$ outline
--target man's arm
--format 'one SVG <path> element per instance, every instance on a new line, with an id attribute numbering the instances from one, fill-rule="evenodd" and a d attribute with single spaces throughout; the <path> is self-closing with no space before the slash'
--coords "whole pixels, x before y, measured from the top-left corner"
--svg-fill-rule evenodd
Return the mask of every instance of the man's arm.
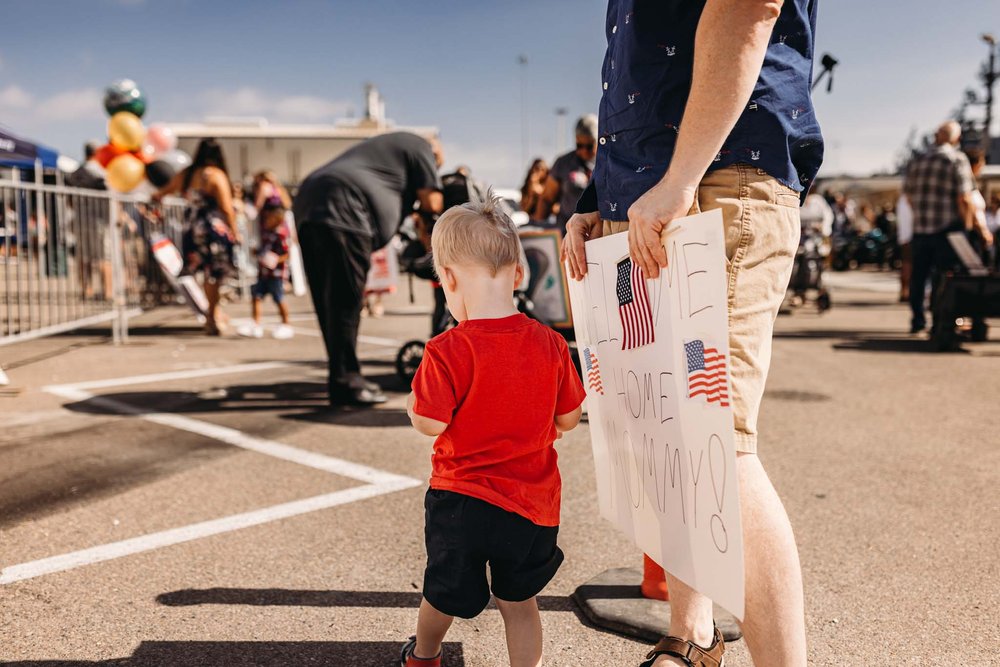
<path id="1" fill-rule="evenodd" d="M 781 10 L 783 0 L 707 0 L 696 33 L 692 86 L 671 164 L 663 179 L 629 209 L 629 241 L 631 258 L 642 267 L 648 277 L 658 277 L 660 267 L 666 266 L 666 254 L 660 238 L 661 231 L 674 219 L 686 215 L 693 203 L 697 186 L 743 112 L 758 79 L 773 29 Z"/>
<path id="2" fill-rule="evenodd" d="M 548 176 L 543 191 L 540 196 L 534 212 L 532 218 L 536 220 L 546 220 L 550 215 L 554 204 L 558 198 L 560 189 L 560 182 L 551 176 Z"/>
<path id="3" fill-rule="evenodd" d="M 418 189 L 416 193 L 420 211 L 427 211 L 439 214 L 443 212 L 443 195 L 441 191 L 431 188 Z"/>

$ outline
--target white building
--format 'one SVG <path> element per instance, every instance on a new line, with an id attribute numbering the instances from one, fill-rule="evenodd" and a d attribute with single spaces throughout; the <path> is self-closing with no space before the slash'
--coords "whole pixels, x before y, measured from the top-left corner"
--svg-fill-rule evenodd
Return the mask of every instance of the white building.
<path id="1" fill-rule="evenodd" d="M 364 118 L 358 121 L 343 120 L 331 125 L 305 124 L 297 125 L 271 124 L 264 118 L 209 118 L 203 123 L 166 123 L 177 135 L 180 148 L 193 156 L 200 140 L 211 137 L 217 139 L 223 148 L 231 178 L 245 182 L 257 172 L 266 169 L 273 171 L 286 186 L 295 187 L 309 173 L 361 141 L 376 135 L 392 131 L 407 131 L 430 138 L 438 134 L 438 128 L 396 126 L 386 120 L 384 102 L 375 87 L 369 84 L 366 88 L 366 110 Z"/>

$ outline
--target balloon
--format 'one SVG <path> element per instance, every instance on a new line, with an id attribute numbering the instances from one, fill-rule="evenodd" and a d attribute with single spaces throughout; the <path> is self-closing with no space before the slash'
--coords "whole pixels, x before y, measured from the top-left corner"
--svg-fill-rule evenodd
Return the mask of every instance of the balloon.
<path id="1" fill-rule="evenodd" d="M 192 165 L 192 159 L 187 153 L 180 149 L 176 149 L 161 155 L 159 159 L 168 162 L 173 165 L 178 172 Z"/>
<path id="2" fill-rule="evenodd" d="M 161 188 L 168 184 L 177 172 L 171 164 L 163 160 L 155 160 L 146 166 L 146 176 L 150 183 L 159 188 Z"/>
<path id="3" fill-rule="evenodd" d="M 151 144 L 146 140 L 140 150 L 135 152 L 136 156 L 140 158 L 144 163 L 149 164 L 156 160 L 157 152 Z"/>
<path id="4" fill-rule="evenodd" d="M 148 129 L 146 139 L 146 145 L 152 147 L 154 156 L 173 150 L 177 147 L 177 138 L 172 129 L 165 125 L 159 123 L 151 125 Z"/>
<path id="5" fill-rule="evenodd" d="M 130 154 L 123 154 L 113 159 L 108 166 L 106 176 L 106 182 L 110 188 L 120 192 L 128 192 L 132 190 L 142 182 L 145 176 L 145 166 L 140 159 Z"/>
<path id="6" fill-rule="evenodd" d="M 111 144 L 106 144 L 98 149 L 94 154 L 94 158 L 102 167 L 107 168 L 108 164 L 115 158 L 128 152 Z"/>
<path id="7" fill-rule="evenodd" d="M 121 111 L 114 114 L 108 122 L 108 135 L 111 142 L 118 148 L 128 151 L 135 151 L 141 148 L 146 135 L 146 131 L 139 117 L 127 111 Z"/>
<path id="8" fill-rule="evenodd" d="M 121 111 L 127 111 L 140 117 L 145 113 L 146 107 L 145 95 L 138 87 L 135 82 L 129 79 L 123 79 L 114 82 L 105 89 L 104 106 L 109 115 L 113 115 Z"/>
<path id="9" fill-rule="evenodd" d="M 158 187 L 164 187 L 174 176 L 185 168 L 191 165 L 191 159 L 187 154 L 180 150 L 174 150 L 163 154 L 157 159 L 148 165 L 146 171 L 148 180 L 154 185 Z"/>

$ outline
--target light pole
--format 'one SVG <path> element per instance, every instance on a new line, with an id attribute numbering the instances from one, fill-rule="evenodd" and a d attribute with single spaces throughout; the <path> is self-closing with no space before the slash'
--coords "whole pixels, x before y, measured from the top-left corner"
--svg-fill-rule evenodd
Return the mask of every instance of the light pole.
<path id="1" fill-rule="evenodd" d="M 556 130 L 555 155 L 560 155 L 563 151 L 566 134 L 566 119 L 568 112 L 568 108 L 564 107 L 559 107 L 555 109 L 556 119 Z"/>
<path id="2" fill-rule="evenodd" d="M 517 61 L 520 67 L 521 87 L 521 127 L 522 141 L 521 164 L 525 166 L 528 162 L 529 146 L 529 134 L 527 104 L 527 75 L 528 57 L 524 54 L 519 54 Z"/>
<path id="3" fill-rule="evenodd" d="M 996 68 L 996 47 L 997 41 L 994 35 L 988 33 L 981 35 L 981 39 L 989 46 L 989 58 L 984 67 L 981 75 L 986 88 L 985 113 L 985 120 L 982 140 L 984 153 L 988 163 L 991 144 L 991 131 L 993 112 L 993 85 L 1000 76 Z"/>

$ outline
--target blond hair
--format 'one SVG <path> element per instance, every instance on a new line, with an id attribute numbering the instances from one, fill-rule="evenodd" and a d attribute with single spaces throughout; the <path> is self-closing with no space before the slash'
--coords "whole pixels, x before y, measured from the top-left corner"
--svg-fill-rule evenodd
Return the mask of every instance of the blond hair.
<path id="1" fill-rule="evenodd" d="M 500 208 L 500 199 L 490 189 L 483 202 L 471 202 L 450 208 L 435 223 L 432 236 L 432 245 L 435 267 L 440 276 L 442 267 L 460 265 L 474 265 L 487 268 L 494 277 L 501 269 L 520 263 L 520 244 L 515 226 L 508 215 Z"/>

